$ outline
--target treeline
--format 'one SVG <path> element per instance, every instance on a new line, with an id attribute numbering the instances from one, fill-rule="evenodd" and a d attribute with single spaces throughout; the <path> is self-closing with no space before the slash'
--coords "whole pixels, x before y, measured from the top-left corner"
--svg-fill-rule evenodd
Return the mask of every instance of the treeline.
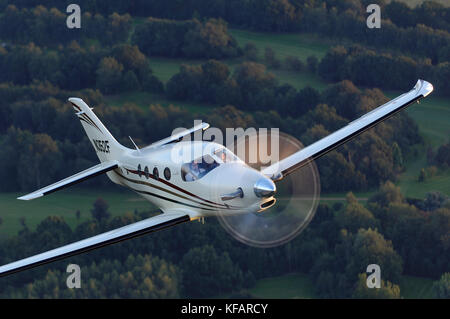
<path id="1" fill-rule="evenodd" d="M 235 24 L 245 23 L 255 28 L 264 28 L 262 16 L 270 17 L 274 20 L 284 21 L 273 17 L 287 15 L 285 19 L 289 21 L 301 20 L 305 10 L 309 7 L 325 7 L 329 10 L 335 10 L 339 12 L 351 11 L 365 13 L 366 6 L 371 3 L 378 3 L 382 8 L 382 17 L 390 20 L 400 27 L 413 27 L 420 23 L 438 29 L 450 31 L 450 24 L 448 20 L 450 9 L 437 2 L 431 1 L 425 1 L 413 9 L 403 2 L 379 0 L 375 1 L 359 0 L 348 1 L 328 0 L 301 1 L 271 0 L 239 2 L 235 0 L 227 1 L 219 0 L 209 1 L 187 0 L 183 6 L 179 6 L 176 1 L 169 1 L 156 0 L 149 3 L 144 0 L 137 0 L 130 3 L 123 3 L 119 1 L 97 2 L 78 1 L 83 9 L 96 13 L 129 13 L 136 16 L 151 16 L 184 20 L 194 16 L 223 18 Z M 32 7 L 40 4 L 40 0 L 20 0 L 13 2 L 22 7 Z M 57 7 L 62 11 L 71 1 L 59 1 L 51 0 L 46 2 L 48 6 Z M 251 12 L 257 13 L 253 20 L 249 17 Z M 6 6 L 9 1 L 3 0 L 0 5 Z"/>
<path id="2" fill-rule="evenodd" d="M 382 27 L 378 29 L 368 29 L 366 23 L 367 13 L 362 13 L 358 10 L 351 9 L 340 12 L 332 9 L 328 10 L 322 7 L 318 7 L 304 10 L 303 21 L 300 30 L 303 31 L 317 33 L 335 38 L 346 38 L 352 41 L 370 46 L 376 48 L 387 48 L 429 58 L 433 64 L 450 61 L 450 36 L 449 32 L 441 30 L 436 30 L 428 26 L 420 24 L 413 27 L 402 28 L 387 20 L 382 20 Z"/>
<path id="3" fill-rule="evenodd" d="M 67 44 L 74 40 L 85 43 L 88 39 L 96 39 L 103 45 L 111 45 L 124 42 L 128 39 L 132 26 L 132 20 L 129 14 L 120 15 L 115 12 L 106 17 L 99 13 L 93 14 L 82 10 L 81 24 L 81 29 L 69 29 L 66 25 L 66 20 L 68 16 L 65 11 L 65 7 L 60 10 L 54 7 L 49 9 L 39 4 L 39 5 L 33 8 L 25 8 L 19 9 L 13 4 L 7 6 L 0 16 L 0 39 L 13 42 L 25 44 L 33 41 L 36 45 L 56 47 L 59 44 Z"/>
<path id="4" fill-rule="evenodd" d="M 125 261 L 102 259 L 97 263 L 82 267 L 82 278 L 90 278 L 82 283 L 81 289 L 68 289 L 64 279 L 68 275 L 64 269 L 58 270 L 49 270 L 44 277 L 33 281 L 22 287 L 11 287 L 2 294 L 3 298 L 19 298 L 23 299 L 50 298 L 66 299 L 70 298 L 107 299 L 116 298 L 163 299 L 180 297 L 180 270 L 172 264 L 151 255 L 129 255 Z"/>
<path id="5" fill-rule="evenodd" d="M 437 205 L 433 193 L 424 200 L 410 205 L 393 183 L 385 183 L 364 207 L 350 192 L 344 205 L 340 203 L 330 206 L 321 204 L 309 227 L 297 238 L 283 246 L 267 249 L 251 248 L 231 239 L 214 218 L 208 219 L 205 225 L 198 223 L 185 224 L 98 250 L 1 279 L 0 297 L 91 297 L 95 298 L 112 297 L 150 297 L 154 298 L 181 297 L 210 297 L 233 292 L 237 296 L 252 297 L 246 289 L 253 286 L 257 279 L 294 272 L 307 273 L 312 280 L 315 291 L 319 297 L 332 298 L 399 298 L 402 292 L 398 286 L 402 275 L 423 276 L 438 279 L 444 272 L 449 272 L 448 235 L 450 228 L 450 210 L 448 197 L 443 195 L 445 200 Z M 80 223 L 73 231 L 61 217 L 49 217 L 40 223 L 34 232 L 27 228 L 25 219 L 20 234 L 0 243 L 0 265 L 5 263 L 84 238 L 149 217 L 149 213 L 128 213 L 121 217 L 109 218 L 107 212 L 108 207 L 99 198 L 92 209 L 93 219 Z M 65 287 L 65 267 L 70 263 L 76 263 L 82 267 L 82 288 L 71 291 Z M 381 266 L 383 283 L 381 289 L 368 289 L 365 284 L 366 266 L 374 263 Z M 448 298 L 444 277 L 436 284 L 435 297 Z"/>
<path id="6" fill-rule="evenodd" d="M 411 88 L 411 80 L 420 78 L 425 79 L 433 83 L 438 94 L 450 96 L 450 62 L 444 62 L 436 65 L 432 65 L 430 59 L 414 59 L 410 57 L 377 52 L 357 45 L 348 47 L 337 46 L 329 50 L 326 55 L 320 62 L 318 66 L 318 73 L 324 80 L 334 82 L 346 79 L 350 80 L 356 84 L 367 87 L 376 87 L 389 90 L 406 90 Z"/>
<path id="7" fill-rule="evenodd" d="M 33 44 L 12 46 L 0 47 L 0 82 L 10 82 L 21 85 L 29 84 L 36 80 L 42 82 L 46 81 L 63 89 L 76 90 L 87 88 L 97 88 L 108 94 L 141 89 L 152 92 L 163 92 L 163 84 L 153 75 L 147 58 L 137 47 L 126 44 L 119 44 L 115 46 L 103 48 L 95 47 L 83 48 L 74 41 L 68 45 L 54 50 L 47 50 Z"/>
<path id="8" fill-rule="evenodd" d="M 17 44 L 27 44 L 31 42 L 39 46 L 57 47 L 61 45 L 67 45 L 73 41 L 77 41 L 84 47 L 96 46 L 92 40 L 96 40 L 104 47 L 115 45 L 121 43 L 127 43 L 132 29 L 132 20 L 129 14 L 120 15 L 114 12 L 106 18 L 98 13 L 94 14 L 84 11 L 81 20 L 83 26 L 79 29 L 70 29 L 66 27 L 66 21 L 67 15 L 55 8 L 48 9 L 40 5 L 34 8 L 27 8 L 19 9 L 13 5 L 9 5 L 0 17 L 0 39 Z M 226 23 L 222 20 L 212 19 L 202 22 L 196 19 L 182 21 L 148 18 L 145 22 L 138 24 L 132 35 L 132 42 L 137 45 L 147 55 L 154 56 L 198 58 L 226 58 L 235 57 L 242 54 L 242 50 L 238 46 L 236 40 L 228 33 Z"/>
<path id="9" fill-rule="evenodd" d="M 137 45 L 147 56 L 153 56 L 199 58 L 213 58 L 217 59 L 235 57 L 242 54 L 241 50 L 238 46 L 236 40 L 228 33 L 226 23 L 222 20 L 210 19 L 201 24 L 197 19 L 182 21 L 148 18 L 144 23 L 137 25 L 132 37 L 132 42 Z"/>
<path id="10" fill-rule="evenodd" d="M 450 61 L 450 37 L 447 18 L 449 9 L 436 4 L 424 4 L 418 8 L 412 9 L 394 2 L 386 5 L 384 1 L 378 1 L 381 6 L 383 22 L 381 29 L 368 29 L 366 23 L 366 6 L 372 2 L 359 0 L 349 1 L 323 0 L 312 1 L 262 0 L 241 1 L 237 0 L 199 0 L 186 1 L 182 7 L 177 1 L 154 0 L 156 1 L 134 1 L 128 4 L 112 1 L 106 3 L 81 1 L 80 5 L 86 13 L 86 27 L 93 30 L 88 32 L 103 42 L 112 37 L 125 38 L 130 29 L 127 13 L 133 15 L 166 19 L 187 20 L 197 17 L 203 19 L 213 18 L 222 19 L 234 26 L 272 32 L 292 32 L 296 31 L 317 33 L 334 38 L 345 38 L 374 47 L 390 48 L 430 58 L 433 64 Z M 153 20 L 152 26 L 141 27 L 138 25 L 139 34 L 147 34 L 152 41 L 147 46 L 153 47 L 152 43 L 163 43 L 164 47 L 170 46 L 170 52 L 178 51 L 182 41 L 171 42 L 172 37 L 183 37 L 183 42 L 189 41 L 186 45 L 187 55 L 200 55 L 201 51 L 193 41 L 200 40 L 201 47 L 208 48 L 212 43 L 201 30 L 211 28 L 211 24 L 198 23 L 187 39 L 180 35 L 185 32 L 179 28 L 190 29 L 190 25 L 182 22 L 159 21 Z M 33 32 L 28 33 L 20 11 L 32 16 L 33 9 L 14 10 L 7 9 L 4 19 L 9 16 L 7 25 L 8 35 L 18 31 L 24 37 L 29 37 Z M 45 25 L 58 22 L 63 17 L 57 9 L 45 10 L 40 7 L 33 10 L 38 12 L 44 11 L 53 18 L 39 25 Z M 54 6 L 63 11 L 69 3 L 59 2 L 47 3 L 49 7 Z M 35 0 L 15 3 L 19 7 L 30 7 L 37 5 Z M 169 38 L 155 40 L 149 30 L 157 31 L 157 34 L 169 34 Z M 223 42 L 224 49 L 213 51 L 226 51 L 227 55 L 236 51 Z M 67 28 L 51 28 L 53 33 L 68 32 Z M 98 14 L 114 14 L 102 20 Z M 59 43 L 62 37 L 55 35 L 53 40 Z M 228 36 L 215 36 L 224 42 Z M 115 11 L 126 15 L 114 15 Z M 76 32 L 65 38 L 71 39 Z M 39 15 L 34 18 L 40 20 Z M 108 35 L 102 40 L 104 34 Z M 120 26 L 120 30 L 114 29 Z M 218 57 L 211 55 L 206 57 Z"/>
<path id="11" fill-rule="evenodd" d="M 450 32 L 450 22 L 449 18 L 450 12 L 450 7 L 446 7 L 439 3 L 432 1 L 425 1 L 420 5 L 416 6 L 415 8 L 411 8 L 405 3 L 398 1 L 392 1 L 384 7 L 383 14 L 399 27 L 413 27 L 420 23 L 431 27 L 437 29 L 445 30 Z"/>

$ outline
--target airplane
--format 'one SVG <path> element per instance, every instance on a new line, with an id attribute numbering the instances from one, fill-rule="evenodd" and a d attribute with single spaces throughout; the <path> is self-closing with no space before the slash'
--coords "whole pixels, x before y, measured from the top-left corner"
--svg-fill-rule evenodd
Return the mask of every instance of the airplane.
<path id="1" fill-rule="evenodd" d="M 429 95 L 433 90 L 433 84 L 419 79 L 413 89 L 376 108 L 342 128 L 276 163 L 259 171 L 250 167 L 227 148 L 219 144 L 203 141 L 182 141 L 183 137 L 200 130 L 206 130 L 210 125 L 203 123 L 142 148 L 130 149 L 119 144 L 86 103 L 81 98 L 68 98 L 100 160 L 99 164 L 60 181 L 18 198 L 22 200 L 32 200 L 49 194 L 101 174 L 106 174 L 111 181 L 132 190 L 160 208 L 162 214 L 67 245 L 7 264 L 0 267 L 0 277 L 132 238 L 179 224 L 220 214 L 246 214 L 264 211 L 275 204 L 276 183 L 294 171 L 315 160 L 414 103 Z M 186 151 L 198 146 L 207 153 L 200 159 L 192 157 L 182 163 L 172 161 L 171 153 L 175 147 Z"/>

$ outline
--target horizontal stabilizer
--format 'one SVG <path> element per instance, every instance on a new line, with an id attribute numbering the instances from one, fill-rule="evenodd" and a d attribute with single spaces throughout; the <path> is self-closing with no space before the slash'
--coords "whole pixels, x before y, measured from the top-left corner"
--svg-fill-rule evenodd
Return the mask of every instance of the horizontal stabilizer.
<path id="1" fill-rule="evenodd" d="M 118 161 L 112 161 L 104 162 L 83 171 L 64 179 L 60 181 L 45 187 L 26 195 L 20 197 L 17 199 L 24 200 L 30 200 L 41 197 L 64 188 L 68 187 L 92 177 L 105 173 L 118 167 Z"/>

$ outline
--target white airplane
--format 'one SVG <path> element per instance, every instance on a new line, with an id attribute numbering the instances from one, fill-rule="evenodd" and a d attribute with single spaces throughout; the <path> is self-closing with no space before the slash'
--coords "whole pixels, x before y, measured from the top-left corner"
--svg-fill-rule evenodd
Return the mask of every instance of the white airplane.
<path id="1" fill-rule="evenodd" d="M 244 214 L 264 211 L 275 204 L 276 182 L 280 180 L 295 170 L 318 158 L 415 102 L 429 95 L 433 90 L 432 84 L 419 79 L 413 89 L 380 106 L 344 127 L 261 171 L 255 170 L 236 157 L 232 152 L 223 146 L 215 143 L 199 141 L 189 142 L 180 141 L 182 137 L 199 130 L 206 130 L 209 125 L 204 123 L 159 141 L 141 149 L 130 149 L 119 144 L 84 101 L 79 98 L 68 98 L 71 103 L 99 158 L 101 163 L 86 170 L 17 199 L 30 200 L 44 196 L 92 177 L 105 173 L 113 182 L 135 191 L 149 201 L 161 208 L 162 214 L 95 236 L 30 257 L 4 265 L 0 267 L 0 277 L 84 252 L 182 223 L 217 214 Z M 209 151 L 201 159 L 191 158 L 183 163 L 176 163 L 171 160 L 171 153 L 174 147 L 187 150 L 195 146 Z"/>

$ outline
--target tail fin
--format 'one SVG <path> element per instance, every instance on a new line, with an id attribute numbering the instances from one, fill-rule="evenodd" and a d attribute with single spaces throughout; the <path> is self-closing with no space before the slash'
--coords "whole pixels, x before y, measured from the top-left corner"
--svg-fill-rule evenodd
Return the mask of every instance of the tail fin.
<path id="1" fill-rule="evenodd" d="M 125 147 L 118 143 L 116 139 L 111 134 L 94 113 L 90 107 L 80 98 L 69 98 L 69 100 L 76 112 L 76 114 L 80 120 L 83 127 L 95 150 L 101 162 L 117 159 L 119 155 L 123 153 L 126 149 Z"/>

